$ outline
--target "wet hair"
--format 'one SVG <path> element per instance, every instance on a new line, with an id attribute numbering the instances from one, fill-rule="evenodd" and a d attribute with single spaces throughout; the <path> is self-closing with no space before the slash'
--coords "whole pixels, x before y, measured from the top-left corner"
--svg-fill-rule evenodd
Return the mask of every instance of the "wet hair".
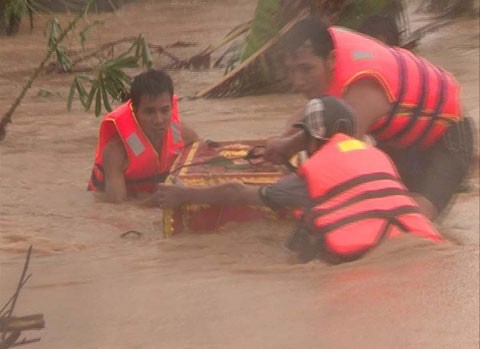
<path id="1" fill-rule="evenodd" d="M 401 40 L 401 34 L 397 24 L 394 17 L 390 16 L 378 15 L 371 15 L 365 19 L 359 27 L 357 31 L 363 33 L 379 40 L 390 46 L 400 46 Z"/>
<path id="2" fill-rule="evenodd" d="M 327 58 L 329 53 L 334 49 L 333 40 L 328 30 L 328 28 L 317 16 L 310 16 L 296 23 L 289 32 L 285 34 L 281 44 L 284 50 L 284 53 L 287 54 L 296 50 L 301 46 L 307 44 L 311 45 L 314 54 L 325 59 Z"/>
<path id="3" fill-rule="evenodd" d="M 136 108 L 140 102 L 142 96 L 158 96 L 163 93 L 168 92 L 171 98 L 173 98 L 174 91 L 173 84 L 171 77 L 165 72 L 161 70 L 150 69 L 134 77 L 131 85 L 130 92 L 130 99 L 131 99 L 133 108 Z"/>

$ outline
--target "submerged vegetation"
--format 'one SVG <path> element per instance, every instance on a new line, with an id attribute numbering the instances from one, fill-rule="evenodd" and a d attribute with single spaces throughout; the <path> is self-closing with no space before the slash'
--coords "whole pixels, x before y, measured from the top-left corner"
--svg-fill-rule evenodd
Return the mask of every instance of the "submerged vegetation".
<path id="1" fill-rule="evenodd" d="M 33 16 L 41 7 L 36 1 L 32 0 L 0 0 L 0 34 L 4 34 L 8 36 L 15 35 L 19 30 L 22 19 L 26 16 L 28 16 L 30 20 L 30 28 L 33 29 Z"/>

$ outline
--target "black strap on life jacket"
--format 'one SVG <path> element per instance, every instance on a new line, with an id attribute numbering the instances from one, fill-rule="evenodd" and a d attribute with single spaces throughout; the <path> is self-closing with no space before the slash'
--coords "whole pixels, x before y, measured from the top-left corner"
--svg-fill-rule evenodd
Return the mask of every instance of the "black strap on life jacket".
<path id="1" fill-rule="evenodd" d="M 374 173 L 363 175 L 358 176 L 337 185 L 332 188 L 325 193 L 313 199 L 313 206 L 319 205 L 344 192 L 354 187 L 364 183 L 380 180 L 392 180 L 398 182 L 399 180 L 398 178 L 390 173 L 384 172 L 377 172 Z"/>
<path id="2" fill-rule="evenodd" d="M 325 215 L 337 210 L 342 209 L 349 206 L 362 201 L 371 199 L 380 198 L 391 196 L 401 195 L 408 196 L 408 190 L 401 188 L 397 188 L 385 188 L 377 190 L 366 191 L 357 195 L 352 197 L 345 201 L 325 209 L 317 209 L 314 211 L 320 215 Z"/>
<path id="3" fill-rule="evenodd" d="M 417 66 L 420 76 L 420 89 L 418 99 L 416 105 L 409 116 L 409 122 L 389 140 L 393 141 L 398 140 L 412 130 L 425 108 L 429 86 L 428 85 L 428 71 L 424 61 L 414 56 L 411 58 L 413 58 Z"/>
<path id="4" fill-rule="evenodd" d="M 325 236 L 330 232 L 352 223 L 371 218 L 383 219 L 385 223 L 378 233 L 377 242 L 372 247 L 376 246 L 386 235 L 392 225 L 397 226 L 404 231 L 408 230 L 396 217 L 411 213 L 419 213 L 419 208 L 411 204 L 403 205 L 387 209 L 370 209 L 360 213 L 352 214 L 320 227 L 316 226 L 315 222 L 318 217 L 323 216 L 334 211 L 343 209 L 348 206 L 369 199 L 400 195 L 408 195 L 408 192 L 402 188 L 394 187 L 368 191 L 359 194 L 345 201 L 326 209 L 315 209 L 314 207 L 322 204 L 343 192 L 364 183 L 380 180 L 390 180 L 400 182 L 397 177 L 389 173 L 380 172 L 356 177 L 334 187 L 324 194 L 318 197 L 313 200 L 314 204 L 312 209 L 304 215 L 306 225 L 322 243 L 323 248 L 322 253 L 326 260 L 333 264 L 337 263 L 349 261 L 359 258 L 369 251 L 370 248 L 345 256 L 338 256 L 327 248 L 325 242 Z"/>
<path id="5" fill-rule="evenodd" d="M 444 105 L 446 100 L 447 90 L 447 82 L 446 75 L 438 67 L 434 67 L 437 77 L 437 79 L 440 83 L 439 89 L 437 95 L 437 101 L 430 118 L 429 123 L 413 144 L 415 146 L 419 145 L 427 136 L 430 132 L 435 124 L 440 114 L 440 112 Z"/>
<path id="6" fill-rule="evenodd" d="M 418 213 L 418 209 L 416 207 L 409 205 L 405 205 L 389 210 L 373 210 L 343 218 L 333 223 L 327 225 L 321 228 L 315 227 L 314 234 L 320 243 L 321 249 L 320 253 L 321 253 L 323 259 L 332 264 L 336 264 L 355 260 L 361 257 L 377 246 L 384 240 L 392 226 L 396 226 L 408 234 L 407 228 L 396 218 L 399 216 L 410 213 Z M 383 219 L 384 223 L 381 229 L 379 229 L 375 242 L 369 247 L 354 253 L 351 253 L 347 255 L 340 255 L 329 249 L 325 241 L 328 233 L 345 225 L 365 219 L 370 219 L 375 218 Z M 313 216 L 310 222 L 313 223 L 316 217 Z"/>
<path id="7" fill-rule="evenodd" d="M 343 226 L 352 223 L 367 219 L 377 218 L 390 220 L 394 219 L 398 216 L 414 213 L 420 213 L 418 207 L 411 205 L 404 205 L 389 209 L 382 209 L 370 210 L 345 217 L 326 225 L 320 228 L 315 226 L 317 234 L 326 234 Z M 322 215 L 322 213 L 317 214 L 314 210 L 314 212 L 311 216 L 311 220 L 312 224 L 318 216 Z"/>
<path id="8" fill-rule="evenodd" d="M 407 67 L 403 55 L 393 48 L 390 48 L 390 51 L 394 57 L 397 62 L 398 70 L 398 92 L 396 100 L 393 104 L 384 124 L 379 127 L 372 132 L 374 133 L 379 133 L 388 128 L 391 124 L 394 118 L 397 113 L 406 93 L 406 89 L 408 82 Z"/>

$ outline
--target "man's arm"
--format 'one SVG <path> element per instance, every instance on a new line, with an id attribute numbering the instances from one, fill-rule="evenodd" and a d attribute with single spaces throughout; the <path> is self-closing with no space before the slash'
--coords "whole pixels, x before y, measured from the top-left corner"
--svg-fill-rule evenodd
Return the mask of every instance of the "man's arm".
<path id="1" fill-rule="evenodd" d="M 180 122 L 181 127 L 181 131 L 185 146 L 188 146 L 195 142 L 199 140 L 199 136 L 198 135 L 192 128 L 185 124 L 186 123 Z"/>
<path id="2" fill-rule="evenodd" d="M 127 199 L 127 192 L 124 174 L 124 170 L 127 164 L 128 158 L 125 149 L 121 140 L 117 138 L 110 141 L 105 147 L 103 153 L 104 177 L 106 198 L 109 202 L 118 203 Z"/>
<path id="3" fill-rule="evenodd" d="M 266 205 L 275 210 L 284 207 L 304 208 L 309 206 L 310 200 L 307 187 L 305 181 L 295 174 L 292 174 L 285 178 L 274 184 L 261 187 L 251 186 L 245 185 L 241 183 L 229 183 L 216 186 L 200 188 L 192 188 L 176 185 L 170 185 L 160 184 L 158 191 L 144 203 L 148 205 L 159 206 L 163 208 L 170 207 L 175 207 L 185 204 L 191 203 L 232 206 L 239 206 L 252 205 L 261 206 Z"/>
<path id="4" fill-rule="evenodd" d="M 365 78 L 359 80 L 351 85 L 345 92 L 342 97 L 352 108 L 354 110 L 357 117 L 357 127 L 362 131 L 362 135 L 367 133 L 369 127 L 379 118 L 385 115 L 390 111 L 391 105 L 383 89 L 376 80 L 369 78 Z M 297 122 L 301 121 L 304 116 L 304 110 L 302 109 L 293 116 L 288 119 L 284 133 L 280 136 L 285 137 L 290 136 L 298 131 L 298 129 L 292 126 Z"/>
<path id="5" fill-rule="evenodd" d="M 345 92 L 343 96 L 344 100 L 351 106 L 356 115 L 357 127 L 357 133 L 356 137 L 363 138 L 368 132 L 370 127 L 380 118 L 388 114 L 391 109 L 391 105 L 382 87 L 374 79 L 361 79 L 350 86 Z"/>
<path id="6" fill-rule="evenodd" d="M 356 137 L 363 138 L 373 123 L 381 117 L 385 115 L 390 111 L 391 105 L 382 87 L 374 79 L 361 79 L 350 86 L 343 96 L 344 100 L 351 106 L 354 111 L 356 116 L 357 132 Z M 289 158 L 297 152 L 305 149 L 305 141 L 301 132 L 292 125 L 303 117 L 303 112 L 300 112 L 288 120 L 287 127 L 282 136 L 273 138 L 268 141 L 266 146 L 265 157 L 268 160 L 275 163 L 282 163 L 285 158 Z"/>
<path id="7" fill-rule="evenodd" d="M 287 161 L 294 155 L 302 150 L 306 150 L 307 140 L 308 138 L 304 130 L 300 129 L 294 129 L 297 131 L 287 136 L 275 138 L 273 138 L 267 141 L 265 151 L 263 155 L 264 158 L 269 161 L 278 164 L 283 164 Z"/>

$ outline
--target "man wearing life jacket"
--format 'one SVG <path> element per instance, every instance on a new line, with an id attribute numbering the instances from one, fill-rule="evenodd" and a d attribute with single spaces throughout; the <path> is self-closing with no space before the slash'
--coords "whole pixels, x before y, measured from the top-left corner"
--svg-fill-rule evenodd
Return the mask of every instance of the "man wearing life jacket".
<path id="1" fill-rule="evenodd" d="M 305 262 L 318 256 L 332 263 L 350 261 L 359 258 L 384 240 L 408 233 L 437 242 L 443 240 L 426 216 L 420 213 L 418 205 L 409 195 L 390 159 L 382 151 L 351 136 L 355 133 L 355 119 L 348 104 L 330 96 L 311 100 L 307 105 L 304 119 L 297 124 L 304 136 L 303 148 L 311 157 L 303 163 L 296 174 L 292 174 L 276 183 L 258 188 L 237 183 L 232 183 L 202 188 L 183 187 L 171 185 L 161 185 L 155 199 L 159 207 L 173 207 L 187 203 L 226 205 L 266 205 L 273 209 L 300 208 L 303 213 L 300 219 L 299 228 L 288 243 L 288 247 L 296 252 L 301 260 Z"/>
<path id="2" fill-rule="evenodd" d="M 104 117 L 101 123 L 99 135 L 99 140 L 96 150 L 95 161 L 88 187 L 89 191 L 105 192 L 108 201 L 117 203 L 141 193 L 154 193 L 158 187 L 158 183 L 163 181 L 177 155 L 184 146 L 192 143 L 198 139 L 196 133 L 185 125 L 180 123 L 178 109 L 178 98 L 174 94 L 172 81 L 169 75 L 162 71 L 152 69 L 137 75 L 131 84 L 130 97 L 132 98 Z"/>
<path id="3" fill-rule="evenodd" d="M 470 119 L 463 116 L 460 101 L 460 86 L 451 74 L 406 50 L 387 46 L 373 38 L 339 27 L 325 27 L 318 18 L 310 17 L 299 22 L 285 37 L 285 63 L 294 88 L 310 99 L 327 94 L 343 98 L 352 106 L 358 119 L 357 137 L 363 138 L 364 134 L 370 134 L 378 146 L 393 159 L 404 183 L 415 196 L 423 212 L 432 219 L 446 207 L 468 173 L 473 156 L 473 133 Z M 286 134 L 290 137 L 273 139 L 267 145 L 266 158 L 278 163 L 291 156 L 301 143 L 302 134 L 290 126 Z M 290 121 L 298 120 L 297 116 Z"/>

